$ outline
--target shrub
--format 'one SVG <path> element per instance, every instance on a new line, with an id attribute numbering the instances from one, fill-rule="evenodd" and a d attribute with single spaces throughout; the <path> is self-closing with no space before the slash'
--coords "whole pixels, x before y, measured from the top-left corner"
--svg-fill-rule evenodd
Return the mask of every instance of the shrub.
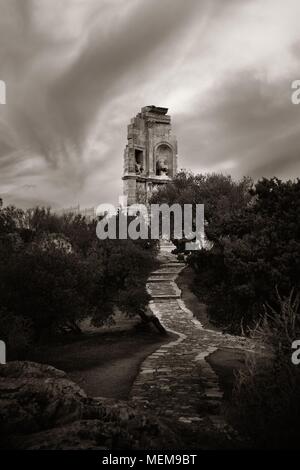
<path id="1" fill-rule="evenodd" d="M 0 207 L 0 293 L 2 309 L 0 323 L 0 339 L 5 338 L 12 345 L 13 331 L 17 331 L 15 336 L 19 338 L 16 342 L 15 348 L 20 351 L 26 347 L 30 341 L 46 340 L 49 335 L 71 332 L 80 332 L 80 321 L 87 317 L 92 319 L 97 324 L 102 324 L 111 320 L 116 306 L 122 308 L 127 315 L 134 315 L 145 308 L 149 298 L 146 291 L 146 280 L 155 263 L 156 244 L 143 240 L 98 240 L 96 236 L 96 221 L 89 222 L 84 217 L 74 215 L 60 216 L 53 214 L 49 209 L 39 208 L 28 211 Z M 8 314 L 10 319 L 11 332 L 4 326 Z"/>
<path id="2" fill-rule="evenodd" d="M 8 265 L 0 262 L 0 295 L 4 306 L 17 317 L 22 317 L 31 321 L 36 339 L 47 333 L 51 333 L 67 328 L 76 329 L 76 324 L 88 311 L 91 307 L 89 303 L 89 273 L 87 265 L 77 254 L 65 252 L 51 241 L 40 243 L 32 243 L 25 249 L 12 254 Z"/>
<path id="3" fill-rule="evenodd" d="M 250 331 L 251 336 L 261 343 L 269 354 L 249 356 L 245 369 L 238 372 L 236 376 L 231 403 L 229 410 L 229 416 L 242 433 L 251 439 L 256 448 L 298 448 L 300 435 L 299 428 L 300 404 L 299 400 L 300 388 L 300 370 L 291 361 L 291 345 L 293 340 L 299 338 L 299 297 L 291 292 L 289 296 L 284 298 L 277 293 L 277 308 L 266 306 L 264 314 L 255 328 Z"/>
<path id="4" fill-rule="evenodd" d="M 217 323 L 226 327 L 233 332 L 241 332 L 241 325 L 246 327 L 255 323 L 259 317 L 263 304 L 267 303 L 272 307 L 277 304 L 275 290 L 276 286 L 283 295 L 288 295 L 292 288 L 299 289 L 300 269 L 300 180 L 284 182 L 274 178 L 270 180 L 264 179 L 257 183 L 255 187 L 251 192 L 253 199 L 250 204 L 236 212 L 227 215 L 218 226 L 218 230 L 214 229 L 214 244 L 212 249 L 192 253 L 189 260 L 196 272 L 195 281 L 195 290 L 208 304 L 208 312 Z"/>
<path id="5" fill-rule="evenodd" d="M 17 358 L 25 354 L 32 343 L 33 337 L 33 330 L 31 321 L 21 316 L 16 316 L 10 312 L 7 312 L 4 308 L 0 308 L 0 334 L 1 340 L 5 341 L 7 349 L 7 356 L 10 358 Z"/>

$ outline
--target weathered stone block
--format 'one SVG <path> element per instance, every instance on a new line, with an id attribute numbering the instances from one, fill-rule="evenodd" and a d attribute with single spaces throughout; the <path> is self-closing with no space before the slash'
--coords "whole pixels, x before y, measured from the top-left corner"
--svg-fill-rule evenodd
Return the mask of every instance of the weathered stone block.
<path id="1" fill-rule="evenodd" d="M 165 183 L 176 174 L 177 168 L 177 141 L 171 130 L 171 117 L 167 115 L 168 109 L 154 106 L 147 106 L 142 108 L 140 113 L 135 116 L 128 127 L 127 143 L 124 154 L 124 193 L 128 198 L 128 205 L 136 203 L 147 203 L 156 187 Z"/>

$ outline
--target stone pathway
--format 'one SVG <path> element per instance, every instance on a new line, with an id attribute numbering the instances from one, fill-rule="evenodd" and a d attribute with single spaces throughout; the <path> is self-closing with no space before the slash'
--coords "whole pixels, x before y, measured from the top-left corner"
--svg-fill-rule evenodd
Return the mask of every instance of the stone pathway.
<path id="1" fill-rule="evenodd" d="M 175 282 L 176 278 L 185 265 L 176 261 L 175 255 L 168 254 L 163 256 L 163 261 L 160 269 L 152 273 L 148 281 L 147 288 L 152 298 L 149 305 L 153 313 L 157 316 L 168 331 L 177 334 L 176 339 L 170 343 L 164 344 L 144 361 L 131 391 L 131 398 L 146 409 L 166 419 L 176 420 L 176 424 L 185 426 L 194 437 L 190 438 L 192 444 L 205 448 L 210 448 L 216 444 L 216 439 L 230 442 L 236 437 L 235 433 L 223 417 L 221 407 L 223 394 L 219 386 L 218 377 L 208 363 L 205 358 L 220 347 L 246 348 L 246 339 L 222 334 L 221 332 L 205 329 L 187 308 L 181 298 L 181 292 Z"/>

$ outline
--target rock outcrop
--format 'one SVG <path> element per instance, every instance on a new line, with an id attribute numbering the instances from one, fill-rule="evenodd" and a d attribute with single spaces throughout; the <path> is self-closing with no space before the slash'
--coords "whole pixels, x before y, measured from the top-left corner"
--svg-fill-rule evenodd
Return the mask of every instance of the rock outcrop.
<path id="1" fill-rule="evenodd" d="M 104 399 L 97 399 L 89 398 L 76 384 L 69 380 L 65 373 L 50 366 L 24 361 L 16 361 L 0 366 L 0 448 L 19 449 L 137 449 L 145 448 L 154 449 L 165 447 L 174 448 L 179 447 L 174 434 L 166 425 L 155 418 L 142 412 L 132 404 Z"/>

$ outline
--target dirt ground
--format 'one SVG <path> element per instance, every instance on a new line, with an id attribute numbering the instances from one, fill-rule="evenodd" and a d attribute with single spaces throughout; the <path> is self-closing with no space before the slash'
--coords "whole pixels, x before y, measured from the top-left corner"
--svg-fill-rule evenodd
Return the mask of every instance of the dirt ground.
<path id="1" fill-rule="evenodd" d="M 174 334 L 163 337 L 150 325 L 142 326 L 139 320 L 118 317 L 114 326 L 108 326 L 96 329 L 84 324 L 84 334 L 77 337 L 72 336 L 52 345 L 36 349 L 30 353 L 29 360 L 49 364 L 68 373 L 69 377 L 91 396 L 95 397 L 100 396 L 115 399 L 127 399 L 140 366 L 144 359 L 158 348 L 162 343 L 174 340 Z M 227 395 L 231 390 L 235 370 L 243 367 L 245 357 L 243 351 L 229 351 L 225 349 L 221 349 L 210 355 L 207 359 L 219 377 L 221 386 Z M 206 308 L 192 292 L 191 287 L 193 272 L 191 268 L 186 268 L 178 277 L 176 282 L 182 291 L 182 297 L 186 305 L 205 328 L 218 329 L 209 322 L 206 312 Z"/>
<path id="2" fill-rule="evenodd" d="M 118 328 L 111 331 L 107 328 L 102 331 L 86 333 L 76 338 L 65 339 L 63 343 L 57 343 L 47 347 L 37 349 L 30 354 L 29 360 L 49 364 L 66 372 L 72 380 L 78 384 L 89 395 L 95 397 L 99 396 L 116 399 L 127 399 L 133 382 L 138 372 L 141 362 L 164 342 L 172 341 L 173 336 L 161 337 L 159 333 L 150 326 L 139 326 L 134 321 L 129 329 L 128 325 L 123 331 Z"/>

